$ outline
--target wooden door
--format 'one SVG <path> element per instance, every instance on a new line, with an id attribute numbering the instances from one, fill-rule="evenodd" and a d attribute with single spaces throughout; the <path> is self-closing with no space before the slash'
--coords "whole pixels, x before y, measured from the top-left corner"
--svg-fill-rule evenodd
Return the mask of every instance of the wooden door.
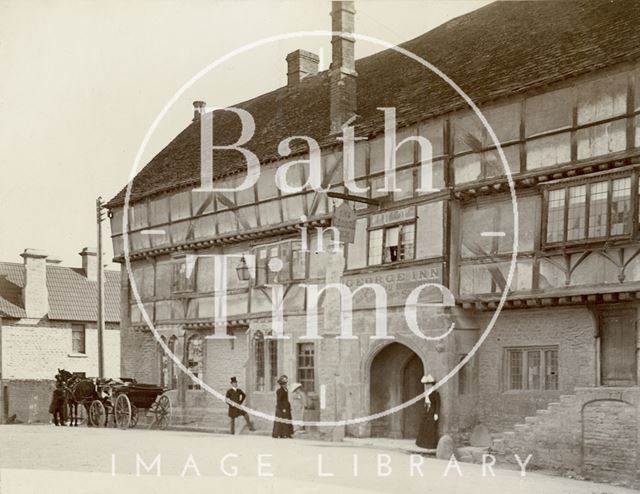
<path id="1" fill-rule="evenodd" d="M 608 312 L 601 315 L 600 323 L 601 345 L 601 383 L 606 386 L 626 386 L 635 385 L 637 381 L 637 359 L 636 354 L 637 350 L 636 317 L 635 311 L 618 311 L 616 312 Z"/>
<path id="2" fill-rule="evenodd" d="M 421 382 L 424 373 L 421 359 L 415 354 L 406 365 L 403 371 L 403 384 L 402 401 L 405 402 L 414 398 L 424 392 L 424 386 Z M 418 402 L 403 409 L 402 414 L 402 438 L 416 439 L 422 415 L 423 401 L 419 400 Z"/>

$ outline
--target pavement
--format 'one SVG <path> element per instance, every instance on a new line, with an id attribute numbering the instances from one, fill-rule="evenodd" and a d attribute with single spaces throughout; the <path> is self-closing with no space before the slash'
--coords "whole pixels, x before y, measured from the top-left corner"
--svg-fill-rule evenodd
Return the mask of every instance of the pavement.
<path id="1" fill-rule="evenodd" d="M 199 432 L 132 429 L 124 431 L 112 428 L 56 427 L 49 425 L 0 425 L 0 490 L 2 494 L 45 493 L 50 494 L 155 493 L 201 493 L 229 492 L 233 494 L 248 493 L 334 493 L 338 494 L 383 493 L 493 494 L 497 492 L 531 494 L 629 494 L 635 491 L 614 486 L 574 480 L 532 472 L 494 468 L 460 462 L 456 467 L 445 461 L 375 444 L 353 442 L 328 442 L 295 439 L 287 440 L 260 436 L 211 434 Z"/>

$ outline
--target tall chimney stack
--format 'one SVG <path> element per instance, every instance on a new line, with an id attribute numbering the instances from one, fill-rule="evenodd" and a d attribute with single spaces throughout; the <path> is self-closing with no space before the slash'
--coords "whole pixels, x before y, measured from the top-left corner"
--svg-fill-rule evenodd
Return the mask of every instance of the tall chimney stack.
<path id="1" fill-rule="evenodd" d="M 97 249 L 88 247 L 84 247 L 79 254 L 82 258 L 82 268 L 84 271 L 86 278 L 90 281 L 97 281 L 98 262 L 97 259 Z"/>
<path id="2" fill-rule="evenodd" d="M 354 30 L 355 9 L 353 1 L 333 1 L 331 14 L 332 20 L 332 62 L 329 69 L 330 87 L 330 134 L 340 133 L 343 124 L 356 114 L 356 82 L 357 74 L 355 70 L 355 39 L 352 34 Z"/>
<path id="3" fill-rule="evenodd" d="M 48 295 L 46 270 L 47 262 L 47 254 L 41 250 L 31 249 L 25 249 L 21 256 L 24 260 L 24 264 L 25 278 L 23 292 L 23 302 L 27 318 L 40 319 L 48 313 Z"/>
<path id="4" fill-rule="evenodd" d="M 319 69 L 319 57 L 314 53 L 299 49 L 287 55 L 286 59 L 287 63 L 287 77 L 288 79 L 287 86 L 292 87 L 298 85 L 303 78 L 317 74 Z"/>

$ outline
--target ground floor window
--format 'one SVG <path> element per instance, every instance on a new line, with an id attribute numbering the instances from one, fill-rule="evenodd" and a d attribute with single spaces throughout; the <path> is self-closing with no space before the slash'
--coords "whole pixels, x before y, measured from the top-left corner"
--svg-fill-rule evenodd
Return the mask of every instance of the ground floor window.
<path id="1" fill-rule="evenodd" d="M 301 383 L 303 390 L 308 393 L 311 392 L 315 392 L 315 350 L 314 343 L 299 343 L 297 346 L 297 381 Z"/>
<path id="2" fill-rule="evenodd" d="M 559 385 L 558 376 L 558 348 L 557 347 L 540 347 L 514 348 L 506 349 L 506 390 L 557 390 Z"/>
<path id="3" fill-rule="evenodd" d="M 201 379 L 203 376 L 203 338 L 197 334 L 189 338 L 187 342 L 187 366 L 193 375 Z M 197 390 L 201 389 L 200 385 L 192 379 L 190 378 L 186 389 Z"/>
<path id="4" fill-rule="evenodd" d="M 177 389 L 177 373 L 175 367 L 174 361 L 169 356 L 165 354 L 165 357 L 167 357 L 167 365 L 165 377 L 166 381 L 165 380 L 164 386 L 166 386 L 170 389 Z M 176 355 L 178 338 L 174 335 L 169 338 L 168 345 L 169 350 L 172 355 Z M 182 358 L 180 355 L 178 358 Z"/>
<path id="5" fill-rule="evenodd" d="M 254 335 L 253 344 L 255 372 L 255 388 L 257 391 L 274 390 L 278 376 L 278 354 L 277 339 L 265 338 L 265 334 L 261 331 L 257 331 Z"/>

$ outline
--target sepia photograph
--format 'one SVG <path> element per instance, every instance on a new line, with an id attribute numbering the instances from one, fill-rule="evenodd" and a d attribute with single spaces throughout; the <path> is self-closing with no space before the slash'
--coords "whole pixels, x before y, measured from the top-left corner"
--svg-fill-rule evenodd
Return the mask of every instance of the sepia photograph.
<path id="1" fill-rule="evenodd" d="M 4 494 L 246 493 L 411 494 L 629 494 L 640 491 L 640 0 L 0 0 L 0 492 Z"/>

